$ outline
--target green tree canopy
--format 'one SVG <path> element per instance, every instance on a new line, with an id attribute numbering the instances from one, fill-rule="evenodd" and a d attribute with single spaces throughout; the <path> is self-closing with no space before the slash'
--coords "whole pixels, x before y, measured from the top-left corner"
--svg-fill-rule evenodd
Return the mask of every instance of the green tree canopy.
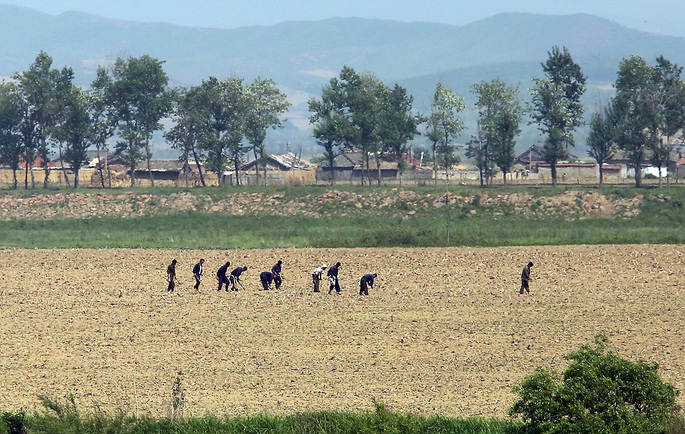
<path id="1" fill-rule="evenodd" d="M 544 160 L 551 165 L 552 184 L 556 185 L 557 179 L 557 174 L 556 170 L 557 162 L 568 157 L 568 147 L 575 145 L 573 134 L 574 130 L 582 124 L 582 118 L 584 109 L 580 99 L 586 88 L 586 78 L 583 74 L 579 65 L 574 62 L 570 53 L 566 47 L 560 49 L 555 45 L 548 54 L 548 59 L 542 65 L 545 78 L 535 78 L 532 90 L 532 114 L 533 122 L 537 124 L 539 129 L 546 137 L 543 148 Z"/>
<path id="2" fill-rule="evenodd" d="M 472 86 L 472 91 L 477 98 L 476 103 L 479 117 L 478 124 L 478 134 L 468 143 L 467 156 L 475 161 L 480 173 L 481 186 L 484 184 L 484 180 L 491 176 L 493 164 L 498 166 L 502 172 L 504 183 L 506 183 L 506 174 L 510 172 L 515 159 L 515 137 L 521 132 L 520 125 L 523 114 L 523 109 L 519 99 L 518 88 L 507 84 L 497 78 L 490 81 L 483 81 Z"/>
<path id="3" fill-rule="evenodd" d="M 162 67 L 164 62 L 144 54 L 140 57 L 118 58 L 112 68 L 107 71 L 112 77 L 107 83 L 106 97 L 113 110 L 117 125 L 120 140 L 116 145 L 116 152 L 124 158 L 131 172 L 131 185 L 135 186 L 135 170 L 138 163 L 147 158 L 150 179 L 154 186 L 154 181 L 150 167 L 150 161 L 152 156 L 151 141 L 154 132 L 162 128 L 161 119 L 169 113 L 171 106 L 171 96 L 167 88 L 168 78 Z"/>
<path id="4" fill-rule="evenodd" d="M 607 339 L 601 335 L 596 338 L 594 347 L 583 345 L 580 349 L 565 356 L 571 363 L 564 372 L 561 383 L 556 379 L 554 374 L 539 367 L 518 386 L 513 391 L 520 396 L 510 409 L 510 416 L 520 416 L 540 432 L 549 433 L 663 433 L 662 423 L 676 415 L 680 409 L 676 401 L 679 391 L 659 378 L 657 363 L 634 362 L 620 357 L 616 351 L 607 349 Z"/>
<path id="5" fill-rule="evenodd" d="M 282 122 L 280 116 L 286 112 L 290 106 L 286 95 L 277 88 L 275 82 L 271 79 L 266 79 L 258 77 L 246 88 L 248 101 L 245 126 L 245 137 L 251 143 L 255 159 L 255 168 L 257 171 L 257 180 L 259 177 L 258 169 L 260 165 L 266 170 L 265 149 L 265 141 L 268 128 L 282 128 Z"/>
<path id="6" fill-rule="evenodd" d="M 11 82 L 0 82 L 0 161 L 10 167 L 13 172 L 13 187 L 15 190 L 18 186 L 17 172 L 20 167 L 20 161 L 22 152 L 21 131 L 21 125 L 24 113 L 24 101 L 17 85 Z"/>
<path id="7" fill-rule="evenodd" d="M 463 102 L 463 98 L 457 95 L 451 90 L 438 83 L 435 90 L 431 106 L 431 112 L 427 120 L 426 135 L 431 143 L 434 178 L 437 184 L 437 171 L 439 167 L 447 169 L 453 165 L 459 163 L 459 158 L 455 155 L 456 147 L 453 142 L 461 133 L 465 126 L 458 115 L 464 110 L 465 106 Z"/>

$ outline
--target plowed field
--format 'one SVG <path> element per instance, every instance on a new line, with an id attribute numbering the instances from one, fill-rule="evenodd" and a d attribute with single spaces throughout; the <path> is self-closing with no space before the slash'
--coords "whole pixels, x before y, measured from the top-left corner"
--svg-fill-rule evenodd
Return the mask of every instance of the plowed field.
<path id="1" fill-rule="evenodd" d="M 567 365 L 562 356 L 604 332 L 623 357 L 659 362 L 665 380 L 685 389 L 685 246 L 616 246 L 585 246 L 427 249 L 314 249 L 213 251 L 123 250 L 0 250 L 0 407 L 10 411 L 38 408 L 38 394 L 61 398 L 72 392 L 83 410 L 98 404 L 105 411 L 122 409 L 134 414 L 168 415 L 174 381 L 180 376 L 186 398 L 185 415 L 283 413 L 317 410 L 368 410 L 374 397 L 393 410 L 431 415 L 502 417 L 515 398 L 510 388 L 539 366 L 561 370 Z M 312 293 L 309 274 L 316 266 L 341 261 L 342 294 Z M 240 292 L 216 292 L 214 272 L 226 260 L 249 267 Z M 283 259 L 285 282 L 280 291 L 259 291 L 258 273 L 269 269 L 279 259 Z M 518 295 L 520 270 L 529 259 L 534 262 L 530 295 Z M 358 296 L 357 279 L 366 272 L 378 272 L 377 284 L 366 298 Z M 166 293 L 165 268 L 174 257 L 179 260 L 177 292 Z M 191 268 L 200 257 L 207 259 L 201 294 L 193 292 Z"/>

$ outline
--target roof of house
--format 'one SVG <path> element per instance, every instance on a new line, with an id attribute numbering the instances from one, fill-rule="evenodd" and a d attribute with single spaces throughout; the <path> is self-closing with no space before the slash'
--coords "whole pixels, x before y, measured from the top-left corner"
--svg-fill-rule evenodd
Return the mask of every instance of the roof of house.
<path id="1" fill-rule="evenodd" d="M 313 170 L 314 166 L 296 156 L 295 154 L 289 152 L 285 154 L 271 155 L 266 155 L 267 164 L 276 167 L 280 170 L 286 171 L 295 170 Z M 256 160 L 253 160 L 241 166 L 241 170 L 245 170 L 253 168 L 256 164 Z"/>
<path id="2" fill-rule="evenodd" d="M 176 160 L 150 160 L 150 170 L 156 172 L 181 172 L 183 169 L 184 163 L 180 161 Z M 148 171 L 148 164 L 146 160 L 138 162 L 136 166 L 136 172 L 144 171 L 144 172 Z M 194 164 L 190 167 L 192 171 Z"/>
<path id="3" fill-rule="evenodd" d="M 533 145 L 522 153 L 516 157 L 516 161 L 522 164 L 527 165 L 534 163 L 538 163 L 539 164 L 544 163 L 544 150 L 542 146 L 537 145 Z M 576 160 L 579 158 L 569 152 L 568 158 L 572 160 Z"/>

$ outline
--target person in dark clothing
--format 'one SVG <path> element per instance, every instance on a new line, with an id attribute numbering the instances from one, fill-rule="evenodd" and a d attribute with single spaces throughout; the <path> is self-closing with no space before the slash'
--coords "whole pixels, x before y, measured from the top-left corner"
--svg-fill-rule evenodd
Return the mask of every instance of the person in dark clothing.
<path id="1" fill-rule="evenodd" d="M 175 278 L 176 274 L 175 269 L 177 261 L 176 259 L 173 259 L 171 263 L 167 268 L 167 276 L 166 278 L 168 282 L 168 292 L 173 292 L 175 288 Z"/>
<path id="2" fill-rule="evenodd" d="M 275 277 L 274 273 L 266 271 L 265 271 L 260 274 L 260 280 L 262 284 L 264 290 L 269 290 L 270 286 L 272 282 L 275 282 Z"/>
<path id="3" fill-rule="evenodd" d="M 280 289 L 280 287 L 282 283 L 282 278 L 281 274 L 282 270 L 282 265 L 283 261 L 279 260 L 272 268 L 271 273 L 273 274 L 274 278 L 273 278 L 275 286 L 275 289 Z"/>
<path id="4" fill-rule="evenodd" d="M 368 289 L 369 287 L 373 288 L 374 280 L 377 276 L 376 272 L 371 274 L 366 274 L 360 278 L 360 288 L 359 295 L 369 295 Z"/>
<path id="5" fill-rule="evenodd" d="M 223 266 L 218 269 L 216 276 L 219 283 L 218 290 L 219 291 L 221 291 L 223 285 L 225 284 L 226 291 L 228 291 L 229 285 L 229 280 L 227 276 L 226 275 L 229 265 L 230 267 L 230 262 L 226 262 Z"/>
<path id="6" fill-rule="evenodd" d="M 521 281 L 522 281 L 519 294 L 524 294 L 524 290 L 528 293 L 530 293 L 529 287 L 530 275 L 530 269 L 534 264 L 530 261 L 523 269 L 521 275 Z"/>
<path id="7" fill-rule="evenodd" d="M 193 273 L 196 283 L 194 287 L 198 293 L 199 291 L 199 287 L 202 280 L 203 270 L 203 265 L 205 261 L 204 259 L 200 259 L 200 261 L 196 264 L 195 265 L 193 269 Z"/>
<path id="8" fill-rule="evenodd" d="M 340 294 L 341 290 L 338 279 L 338 270 L 342 263 L 338 262 L 333 266 L 328 269 L 327 275 L 330 283 L 329 291 L 329 295 L 334 288 L 336 292 Z"/>
<path id="9" fill-rule="evenodd" d="M 231 288 L 232 290 L 237 292 L 238 291 L 237 284 L 239 283 L 242 285 L 240 281 L 240 277 L 243 272 L 247 270 L 247 269 L 246 265 L 242 267 L 238 267 L 232 271 L 230 276 Z"/>

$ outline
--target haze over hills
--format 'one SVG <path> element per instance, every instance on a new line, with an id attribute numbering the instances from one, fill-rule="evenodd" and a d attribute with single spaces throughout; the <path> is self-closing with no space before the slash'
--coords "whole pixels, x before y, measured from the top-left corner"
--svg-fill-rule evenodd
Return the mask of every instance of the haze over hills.
<path id="1" fill-rule="evenodd" d="M 74 12 L 54 16 L 21 7 L 0 4 L 0 76 L 8 76 L 28 68 L 41 49 L 52 56 L 56 67 L 68 65 L 74 68 L 77 82 L 86 86 L 93 80 L 97 66 L 106 64 L 121 56 L 151 55 L 165 61 L 164 67 L 173 84 L 187 86 L 199 84 L 204 78 L 237 75 L 250 80 L 258 76 L 273 78 L 289 96 L 293 104 L 286 129 L 270 134 L 269 140 L 283 144 L 285 140 L 307 143 L 307 98 L 319 95 L 323 85 L 345 65 L 375 74 L 388 84 L 399 83 L 414 95 L 416 109 L 426 112 L 436 83 L 440 81 L 472 102 L 469 86 L 479 81 L 499 77 L 510 83 L 520 84 L 522 97 L 527 99 L 531 78 L 542 74 L 540 65 L 553 45 L 566 46 L 588 77 L 588 90 L 585 100 L 589 113 L 597 103 L 609 100 L 619 61 L 634 54 L 643 56 L 651 63 L 660 54 L 679 64 L 685 64 L 685 39 L 637 31 L 598 17 L 583 14 L 564 16 L 513 13 L 501 14 L 463 26 L 350 18 L 302 22 L 287 22 L 273 26 L 230 29 L 191 28 L 160 23 L 144 23 L 120 21 Z M 538 138 L 533 127 L 528 127 L 519 141 L 519 148 L 526 148 Z M 464 115 L 468 126 L 475 118 L 472 112 Z M 577 139 L 581 146 L 584 141 L 582 132 Z"/>

